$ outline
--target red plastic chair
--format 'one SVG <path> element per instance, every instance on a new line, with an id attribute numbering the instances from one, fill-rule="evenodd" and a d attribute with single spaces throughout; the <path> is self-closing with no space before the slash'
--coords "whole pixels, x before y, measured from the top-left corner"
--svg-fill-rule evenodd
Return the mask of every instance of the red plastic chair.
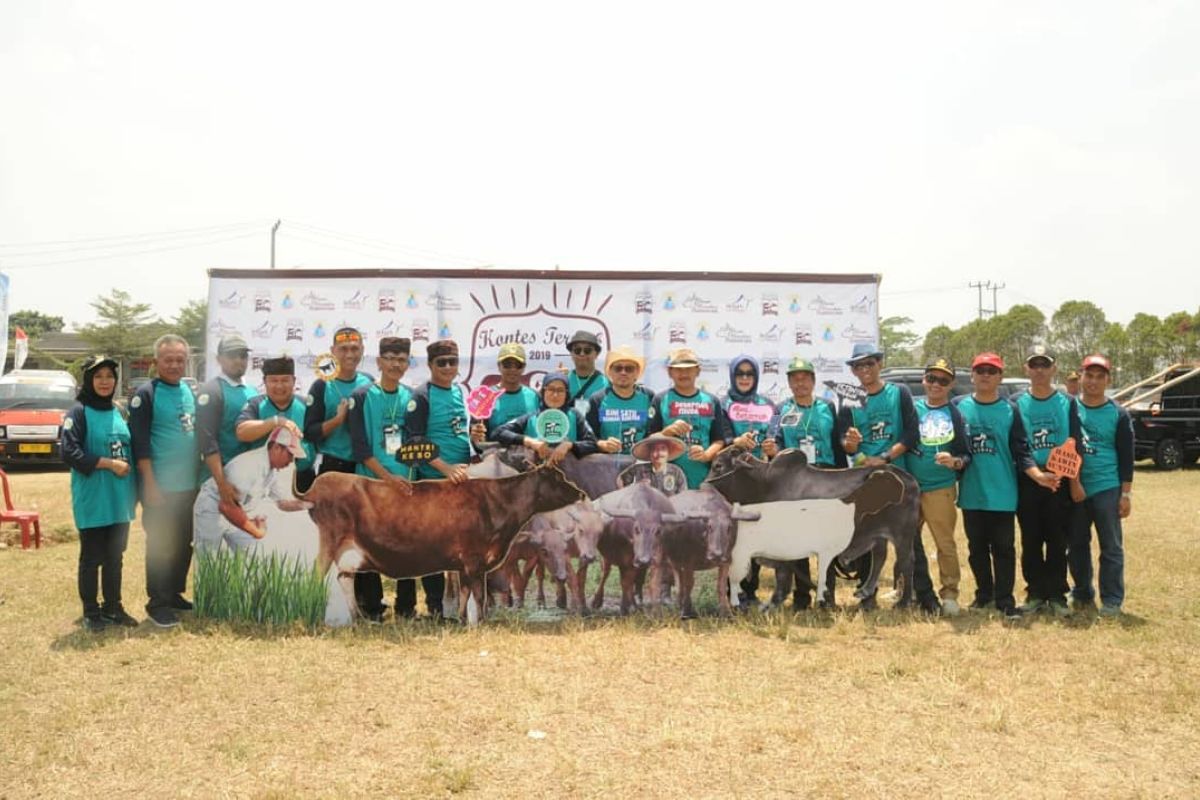
<path id="1" fill-rule="evenodd" d="M 31 530 L 35 548 L 41 548 L 40 516 L 38 512 L 14 509 L 12 501 L 7 473 L 0 469 L 0 482 L 2 482 L 5 509 L 0 509 L 0 523 L 12 522 L 20 526 L 22 549 L 30 549 Z"/>

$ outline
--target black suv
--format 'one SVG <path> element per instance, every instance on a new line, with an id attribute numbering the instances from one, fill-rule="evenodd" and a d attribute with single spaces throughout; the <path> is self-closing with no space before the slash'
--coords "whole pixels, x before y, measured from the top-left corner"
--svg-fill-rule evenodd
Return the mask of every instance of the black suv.
<path id="1" fill-rule="evenodd" d="M 924 369 L 917 367 L 889 367 L 880 371 L 880 378 L 887 382 L 902 384 L 908 387 L 913 397 L 925 396 L 923 381 Z M 970 369 L 955 369 L 955 383 L 950 388 L 950 397 L 972 394 L 973 389 Z M 1029 387 L 1028 379 L 1017 378 L 1005 378 L 999 388 L 1000 397 L 1014 396 Z"/>
<path id="2" fill-rule="evenodd" d="M 1138 404 L 1127 407 L 1132 419 L 1135 438 L 1135 459 L 1152 458 L 1159 469 L 1173 470 L 1200 459 L 1200 367 L 1181 366 L 1172 369 L 1164 376 L 1163 385 L 1177 379 L 1186 378 L 1179 383 L 1162 390 L 1157 399 L 1147 405 Z"/>

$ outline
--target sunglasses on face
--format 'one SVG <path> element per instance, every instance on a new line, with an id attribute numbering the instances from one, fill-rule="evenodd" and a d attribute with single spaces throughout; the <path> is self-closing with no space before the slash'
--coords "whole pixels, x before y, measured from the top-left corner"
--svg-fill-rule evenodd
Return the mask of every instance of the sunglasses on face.
<path id="1" fill-rule="evenodd" d="M 928 384 L 935 384 L 939 386 L 946 387 L 950 386 L 953 380 L 947 377 L 928 375 L 924 375 L 924 381 Z"/>
<path id="2" fill-rule="evenodd" d="M 582 356 L 591 355 L 597 352 L 594 348 L 585 346 L 572 347 L 570 351 L 573 355 Z"/>
<path id="3" fill-rule="evenodd" d="M 610 367 L 611 371 L 619 373 L 635 373 L 637 369 L 636 365 L 625 363 L 618 363 Z"/>
<path id="4" fill-rule="evenodd" d="M 974 373 L 978 375 L 994 376 L 999 375 L 1001 371 L 997 368 L 993 367 L 980 367 L 973 370 Z"/>
<path id="5" fill-rule="evenodd" d="M 853 371 L 857 371 L 861 369 L 873 368 L 878 365 L 879 361 L 872 359 L 857 362 L 851 366 Z"/>
<path id="6" fill-rule="evenodd" d="M 457 367 L 459 363 L 459 359 L 456 357 L 438 357 L 432 362 L 434 366 L 440 368 L 453 367 Z"/>
<path id="7" fill-rule="evenodd" d="M 500 367 L 503 369 L 520 369 L 525 365 L 521 362 L 513 360 L 507 360 L 500 363 Z"/>
<path id="8" fill-rule="evenodd" d="M 734 373 L 737 378 L 745 377 L 752 378 L 755 376 L 753 371 L 748 371 L 738 370 Z"/>

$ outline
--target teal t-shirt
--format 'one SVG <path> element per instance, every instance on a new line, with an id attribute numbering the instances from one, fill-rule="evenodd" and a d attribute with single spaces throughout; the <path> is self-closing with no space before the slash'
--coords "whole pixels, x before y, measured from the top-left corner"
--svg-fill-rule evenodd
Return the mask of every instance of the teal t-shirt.
<path id="1" fill-rule="evenodd" d="M 853 424 L 864 437 L 857 451 L 868 457 L 878 457 L 888 452 L 894 444 L 903 438 L 903 418 L 900 400 L 900 391 L 896 385 L 888 383 L 879 392 L 867 396 L 863 407 L 851 409 Z"/>
<path id="2" fill-rule="evenodd" d="M 596 392 L 607 388 L 611 385 L 606 376 L 598 370 L 586 379 L 582 379 L 577 376 L 574 370 L 568 372 L 568 395 L 569 405 L 574 405 L 573 397 L 582 400 L 586 400 Z"/>
<path id="3" fill-rule="evenodd" d="M 731 414 L 731 408 L 736 405 L 750 405 L 759 407 L 766 406 L 773 408 L 773 404 L 769 399 L 757 394 L 747 401 L 735 401 L 729 397 L 725 398 L 723 406 L 735 437 L 751 431 L 756 434 L 758 444 L 751 452 L 755 457 L 763 458 L 761 444 L 765 439 L 771 423 L 769 419 L 762 421 L 735 420 L 734 416 L 741 416 L 735 408 Z"/>
<path id="4" fill-rule="evenodd" d="M 1017 507 L 1017 478 L 1010 438 L 1016 412 L 1013 405 L 1003 398 L 989 403 L 980 403 L 972 396 L 964 396 L 957 404 L 969 438 L 972 460 L 963 473 L 958 498 L 958 507 L 968 510 L 1015 512 Z"/>
<path id="5" fill-rule="evenodd" d="M 369 375 L 359 372 L 351 382 L 335 378 L 324 382 L 324 402 L 325 416 L 323 422 L 336 416 L 340 402 L 344 399 L 348 400 L 355 390 L 362 386 L 373 384 L 373 380 Z M 344 423 L 321 441 L 318 447 L 318 451 L 346 461 L 353 460 L 348 424 Z"/>
<path id="6" fill-rule="evenodd" d="M 303 431 L 306 405 L 301 398 L 294 396 L 286 409 L 278 409 L 266 394 L 251 398 L 239 419 L 267 420 L 278 416 L 282 416 L 294 422 L 299 429 Z M 295 462 L 296 470 L 300 472 L 311 469 L 316 453 L 316 447 L 307 439 L 303 439 L 301 445 L 308 456 Z M 246 443 L 247 451 L 256 449 L 265 445 L 269 437 L 265 436 L 254 442 Z"/>
<path id="7" fill-rule="evenodd" d="M 950 443 L 955 435 L 950 403 L 933 408 L 929 406 L 926 396 L 913 399 L 920 430 L 949 437 L 949 441 L 942 445 L 928 445 L 923 443 L 915 449 L 906 452 L 900 465 L 916 478 L 922 492 L 932 491 L 949 487 L 955 484 L 958 474 L 955 470 L 938 465 L 935 460 L 938 452 L 950 452 Z"/>
<path id="8" fill-rule="evenodd" d="M 371 453 L 388 472 L 406 478 L 412 476 L 409 466 L 396 460 L 394 451 L 403 441 L 403 428 L 408 405 L 412 398 L 412 391 L 401 383 L 394 392 L 387 392 L 378 384 L 373 384 L 365 391 L 356 392 L 353 399 L 355 405 L 350 414 L 361 414 L 362 434 Z M 358 474 L 374 477 L 373 473 L 360 462 L 355 469 Z"/>
<path id="9" fill-rule="evenodd" d="M 1071 398 L 1060 392 L 1054 392 L 1048 398 L 1042 399 L 1035 398 L 1030 391 L 1020 393 L 1015 402 L 1022 419 L 1029 441 L 1032 456 L 1039 467 L 1045 467 L 1052 449 L 1063 444 L 1070 435 L 1070 418 Z"/>
<path id="10" fill-rule="evenodd" d="M 490 440 L 496 429 L 510 421 L 526 414 L 536 413 L 540 407 L 540 399 L 537 393 L 527 386 L 522 385 L 514 392 L 503 391 L 497 400 L 487 421 L 487 435 Z"/>
<path id="11" fill-rule="evenodd" d="M 86 425 L 86 437 L 83 444 L 86 453 L 100 457 L 124 460 L 130 464 L 130 471 L 123 479 L 107 469 L 97 469 L 87 476 L 74 468 L 71 472 L 71 492 L 73 516 L 77 528 L 81 530 L 133 521 L 136 499 L 135 472 L 131 455 L 131 440 L 129 427 L 118 409 L 98 410 L 84 406 Z"/>
<path id="12" fill-rule="evenodd" d="M 172 385 L 158 380 L 154 388 L 153 411 L 151 426 L 151 440 L 153 474 L 161 490 L 167 492 L 194 491 L 197 486 L 199 460 L 195 434 L 195 399 L 191 389 L 183 384 Z"/>
<path id="13" fill-rule="evenodd" d="M 1082 447 L 1083 461 L 1080 473 L 1080 480 L 1088 498 L 1098 493 L 1119 487 L 1121 483 L 1118 466 L 1117 438 L 1120 409 L 1112 400 L 1107 400 L 1102 406 L 1090 407 L 1081 402 L 1077 403 L 1082 431 Z"/>
<path id="14" fill-rule="evenodd" d="M 831 449 L 831 443 L 836 424 L 835 416 L 831 405 L 815 398 L 811 406 L 800 405 L 794 398 L 789 398 L 779 406 L 779 429 L 783 442 L 783 449 L 804 449 L 806 445 L 812 447 L 814 455 L 810 463 L 825 466 L 837 466 L 836 454 Z"/>
<path id="15" fill-rule="evenodd" d="M 681 396 L 672 388 L 662 394 L 659 406 L 656 410 L 661 420 L 662 427 L 667 427 L 676 420 L 683 419 L 692 426 L 691 432 L 682 439 L 686 448 L 695 445 L 706 448 L 712 443 L 710 431 L 720 405 L 716 397 L 700 389 L 692 396 Z M 692 460 L 686 452 L 672 461 L 683 470 L 686 475 L 689 489 L 698 489 L 710 472 L 710 464 Z"/>
<path id="16" fill-rule="evenodd" d="M 616 438 L 620 443 L 622 454 L 630 454 L 634 444 L 646 437 L 648 424 L 652 413 L 652 395 L 639 387 L 634 392 L 630 398 L 622 398 L 610 389 L 592 395 L 589 416 L 598 439 Z"/>
<path id="17" fill-rule="evenodd" d="M 255 396 L 255 392 L 245 384 L 235 386 L 225 380 L 218 379 L 222 394 L 222 412 L 217 433 L 217 442 L 222 464 L 226 464 L 236 456 L 253 449 L 253 444 L 240 442 L 236 436 L 236 423 L 247 402 Z M 206 463 L 201 461 L 199 482 L 203 483 L 211 474 Z M 211 400 L 206 399 L 206 394 L 201 394 L 196 403 L 203 405 Z"/>
<path id="18" fill-rule="evenodd" d="M 451 465 L 469 463 L 471 455 L 467 413 L 462 388 L 456 384 L 447 389 L 428 383 L 427 399 L 429 405 L 427 421 L 426 438 L 438 446 L 440 459 Z M 417 477 L 439 479 L 444 477 L 440 472 L 423 463 L 418 470 Z"/>

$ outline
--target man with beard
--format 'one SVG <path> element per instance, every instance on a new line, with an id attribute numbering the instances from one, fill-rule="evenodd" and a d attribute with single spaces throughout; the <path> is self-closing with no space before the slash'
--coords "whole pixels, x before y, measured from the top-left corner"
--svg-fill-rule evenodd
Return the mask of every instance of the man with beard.
<path id="1" fill-rule="evenodd" d="M 644 369 L 644 359 L 627 346 L 623 345 L 610 351 L 606 363 L 606 373 L 612 385 L 591 394 L 586 420 L 598 439 L 597 445 L 600 452 L 612 454 L 630 454 L 634 445 L 645 438 L 648 424 L 653 412 L 653 393 L 638 383 Z"/>

